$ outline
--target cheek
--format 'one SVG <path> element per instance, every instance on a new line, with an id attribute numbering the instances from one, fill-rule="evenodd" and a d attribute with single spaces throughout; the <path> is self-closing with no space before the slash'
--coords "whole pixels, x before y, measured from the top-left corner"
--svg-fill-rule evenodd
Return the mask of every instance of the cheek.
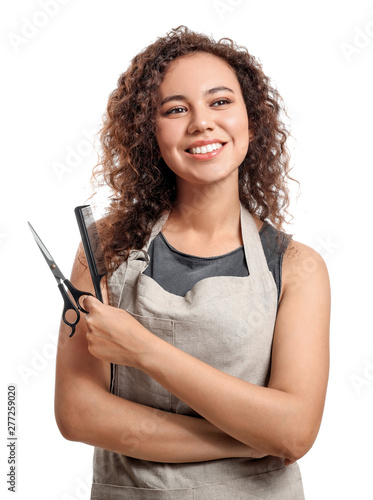
<path id="1" fill-rule="evenodd" d="M 232 128 L 233 131 L 237 137 L 238 138 L 242 140 L 248 140 L 249 134 L 249 124 L 247 115 L 245 113 L 241 113 L 239 114 L 231 117 L 230 124 Z"/>
<path id="2" fill-rule="evenodd" d="M 243 161 L 247 153 L 249 145 L 249 123 L 248 118 L 246 113 L 242 113 L 238 114 L 235 114 L 230 117 L 228 122 L 231 133 L 234 139 L 235 146 L 235 150 L 238 156 L 235 160 Z"/>
<path id="3" fill-rule="evenodd" d="M 175 127 L 162 125 L 158 129 L 156 136 L 160 151 L 163 157 L 170 153 L 171 149 L 176 146 L 177 135 L 175 131 Z"/>
<path id="4" fill-rule="evenodd" d="M 233 137 L 237 140 L 248 140 L 249 134 L 249 122 L 247 114 L 245 109 L 238 111 L 236 110 L 229 115 L 230 116 L 225 115 L 225 123 Z"/>

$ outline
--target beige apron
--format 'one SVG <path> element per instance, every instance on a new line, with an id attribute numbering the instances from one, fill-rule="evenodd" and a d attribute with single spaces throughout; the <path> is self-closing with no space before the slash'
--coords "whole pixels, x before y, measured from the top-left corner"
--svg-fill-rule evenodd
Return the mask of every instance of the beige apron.
<path id="1" fill-rule="evenodd" d="M 161 230 L 169 214 L 164 214 L 154 226 L 150 237 L 143 249 L 131 251 L 128 261 L 124 262 L 109 279 L 109 291 L 110 303 L 129 312 L 154 334 L 184 351 L 218 369 L 254 384 L 267 386 L 269 378 L 272 340 L 277 310 L 277 289 L 272 274 L 269 270 L 255 222 L 248 210 L 241 204 L 241 228 L 246 260 L 250 275 L 245 277 L 218 276 L 202 279 L 183 297 L 169 293 L 148 276 L 143 274 L 149 262 L 148 249 L 151 242 Z M 195 463 L 161 463 L 135 459 L 95 447 L 92 500 L 130 499 L 135 500 L 259 500 L 303 500 L 304 496 L 300 472 L 297 463 L 285 467 L 281 458 L 268 456 L 261 459 L 231 458 Z M 115 365 L 112 392 L 123 398 L 165 411 L 199 417 L 196 412 L 147 375 L 135 368 Z"/>

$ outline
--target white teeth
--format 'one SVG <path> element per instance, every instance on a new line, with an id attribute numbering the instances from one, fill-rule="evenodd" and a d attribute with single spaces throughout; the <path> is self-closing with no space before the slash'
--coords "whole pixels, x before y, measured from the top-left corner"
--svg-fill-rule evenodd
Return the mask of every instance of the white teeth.
<path id="1" fill-rule="evenodd" d="M 195 148 L 191 148 L 189 151 L 193 154 L 201 154 L 214 151 L 215 150 L 220 149 L 223 145 L 220 143 L 212 143 L 214 144 L 209 144 L 205 146 Z"/>

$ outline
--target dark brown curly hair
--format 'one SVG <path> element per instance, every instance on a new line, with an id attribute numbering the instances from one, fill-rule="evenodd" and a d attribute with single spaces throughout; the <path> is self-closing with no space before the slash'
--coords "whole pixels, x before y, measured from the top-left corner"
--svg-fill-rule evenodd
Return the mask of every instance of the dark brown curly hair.
<path id="1" fill-rule="evenodd" d="M 281 118 L 281 112 L 285 112 L 280 95 L 263 72 L 261 65 L 246 49 L 225 38 L 216 41 L 209 36 L 191 31 L 185 26 L 179 26 L 154 42 L 133 58 L 128 69 L 119 77 L 117 87 L 110 95 L 100 134 L 102 150 L 100 163 L 94 168 L 92 181 L 99 185 L 105 182 L 112 190 L 111 201 L 104 218 L 99 222 L 100 236 L 109 271 L 113 272 L 128 256 L 131 249 L 141 249 L 147 241 L 154 223 L 160 216 L 174 207 L 176 198 L 175 175 L 166 165 L 160 155 L 155 133 L 159 102 L 158 90 L 172 61 L 181 56 L 195 52 L 205 52 L 221 58 L 233 68 L 240 84 L 248 115 L 250 128 L 255 132 L 245 158 L 239 168 L 239 195 L 241 203 L 251 212 L 263 220 L 268 219 L 277 229 L 281 230 L 289 202 L 287 179 L 295 180 L 289 176 L 289 154 L 285 144 L 289 134 Z"/>

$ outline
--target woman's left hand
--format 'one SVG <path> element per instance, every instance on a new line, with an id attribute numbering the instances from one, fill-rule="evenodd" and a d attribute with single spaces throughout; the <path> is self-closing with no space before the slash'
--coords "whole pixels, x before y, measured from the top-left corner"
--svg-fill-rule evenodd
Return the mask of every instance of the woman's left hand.
<path id="1" fill-rule="evenodd" d="M 125 311 L 102 303 L 94 297 L 90 296 L 85 296 L 82 302 L 83 307 L 88 313 L 85 317 L 87 329 L 86 337 L 87 339 L 89 352 L 94 356 L 108 362 L 128 366 L 137 367 L 137 361 L 154 335 L 139 323 L 135 318 Z"/>

